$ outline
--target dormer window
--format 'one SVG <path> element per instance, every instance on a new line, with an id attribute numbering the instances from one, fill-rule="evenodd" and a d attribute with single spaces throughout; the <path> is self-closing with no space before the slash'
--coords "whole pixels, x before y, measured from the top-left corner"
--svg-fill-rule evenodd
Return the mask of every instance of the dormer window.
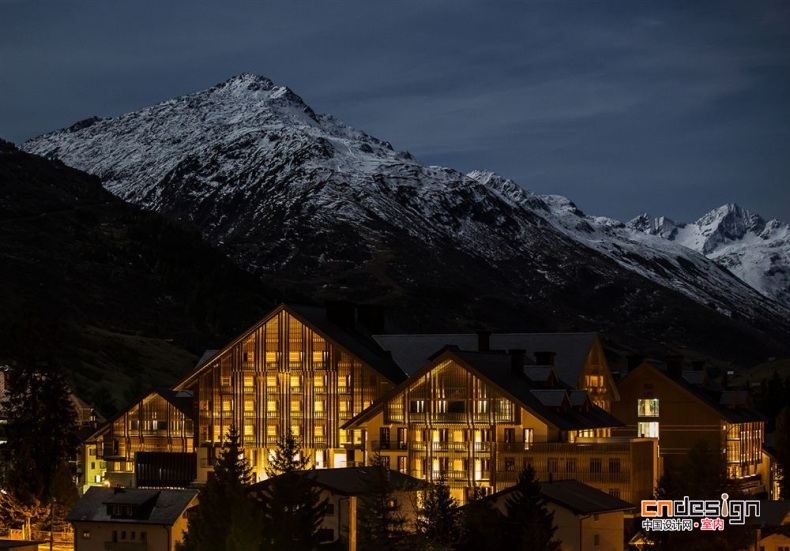
<path id="1" fill-rule="evenodd" d="M 113 504 L 108 506 L 108 513 L 111 517 L 116 518 L 134 518 L 135 514 L 135 507 L 132 505 Z"/>

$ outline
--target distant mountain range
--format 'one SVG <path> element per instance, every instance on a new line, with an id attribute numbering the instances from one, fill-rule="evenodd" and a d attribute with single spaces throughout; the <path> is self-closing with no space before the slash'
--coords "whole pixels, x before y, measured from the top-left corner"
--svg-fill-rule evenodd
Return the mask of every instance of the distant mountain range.
<path id="1" fill-rule="evenodd" d="M 599 330 L 626 347 L 658 352 L 685 350 L 727 361 L 752 362 L 767 356 L 789 354 L 788 280 L 780 280 L 787 260 L 787 227 L 775 222 L 764 223 L 776 236 L 785 235 L 773 268 L 767 267 L 763 286 L 736 278 L 756 270 L 723 270 L 724 251 L 739 239 L 726 231 L 728 216 L 704 226 L 721 228 L 718 248 L 692 250 L 683 240 L 650 229 L 657 225 L 643 216 L 628 223 L 584 215 L 566 197 L 533 195 L 509 180 L 489 172 L 461 173 L 450 168 L 426 166 L 406 152 L 395 151 L 390 144 L 315 112 L 293 92 L 262 77 L 244 74 L 204 91 L 174 99 L 112 119 L 90 119 L 24 143 L 24 149 L 97 175 L 107 190 L 134 204 L 195 225 L 239 264 L 285 292 L 299 292 L 316 301 L 332 298 L 374 301 L 399 307 L 398 321 L 411 329 L 438 330 L 484 326 L 524 330 Z M 750 265 L 748 246 L 738 257 L 742 266 Z"/>
<path id="2" fill-rule="evenodd" d="M 790 306 L 790 225 L 776 220 L 766 221 L 758 215 L 745 210 L 734 204 L 727 204 L 711 211 L 692 224 L 679 223 L 665 217 L 651 219 L 646 213 L 628 222 L 628 227 L 651 235 L 655 235 L 680 244 L 700 253 L 727 269 L 766 296 L 774 299 L 786 306 Z"/>

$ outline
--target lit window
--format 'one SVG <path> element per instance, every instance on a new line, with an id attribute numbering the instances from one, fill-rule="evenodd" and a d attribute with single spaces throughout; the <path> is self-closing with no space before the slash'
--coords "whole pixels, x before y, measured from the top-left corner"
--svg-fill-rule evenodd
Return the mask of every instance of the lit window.
<path id="1" fill-rule="evenodd" d="M 638 399 L 638 415 L 641 417 L 659 417 L 659 401 L 656 397 L 651 399 Z"/>
<path id="2" fill-rule="evenodd" d="M 410 402 L 410 413 L 425 413 L 425 404 L 424 400 L 414 400 Z"/>
<path id="3" fill-rule="evenodd" d="M 88 530 L 83 530 L 82 535 L 82 539 L 90 539 L 91 537 L 90 531 Z"/>
<path id="4" fill-rule="evenodd" d="M 659 438 L 659 422 L 638 422 L 638 437 Z"/>

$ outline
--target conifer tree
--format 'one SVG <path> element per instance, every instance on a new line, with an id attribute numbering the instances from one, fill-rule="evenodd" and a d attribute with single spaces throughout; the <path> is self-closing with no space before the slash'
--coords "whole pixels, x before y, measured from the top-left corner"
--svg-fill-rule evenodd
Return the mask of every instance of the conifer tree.
<path id="1" fill-rule="evenodd" d="M 723 493 L 727 493 L 730 499 L 741 497 L 736 484 L 728 478 L 726 460 L 721 450 L 705 440 L 699 440 L 692 446 L 682 464 L 677 468 L 666 473 L 660 478 L 655 493 L 657 499 L 681 499 L 686 496 L 692 499 L 705 499 L 720 500 Z M 741 549 L 747 547 L 749 542 L 747 526 L 727 525 L 724 532 L 677 531 L 673 532 L 654 531 L 645 534 L 651 539 L 656 551 L 682 549 L 721 551 Z"/>
<path id="2" fill-rule="evenodd" d="M 506 512 L 502 537 L 504 546 L 508 548 L 531 551 L 560 551 L 560 542 L 552 537 L 557 529 L 553 521 L 554 513 L 549 511 L 540 490 L 540 485 L 536 477 L 534 469 L 529 465 L 519 475 L 518 480 L 505 505 Z"/>
<path id="3" fill-rule="evenodd" d="M 500 540 L 502 533 L 503 517 L 494 507 L 489 500 L 485 500 L 482 488 L 475 486 L 470 500 L 463 508 L 461 540 L 457 548 L 464 551 L 476 551 L 480 549 L 502 549 Z"/>
<path id="4" fill-rule="evenodd" d="M 460 541 L 461 529 L 461 512 L 457 501 L 452 497 L 445 477 L 442 475 L 439 480 L 429 487 L 425 494 L 423 506 L 417 524 L 418 533 L 430 549 L 450 549 Z"/>
<path id="5" fill-rule="evenodd" d="M 314 486 L 306 472 L 310 458 L 303 453 L 300 440 L 290 431 L 279 441 L 265 473 L 270 477 L 258 497 L 258 504 L 263 516 L 263 529 L 262 534 L 263 548 L 272 550 L 287 549 L 293 551 L 308 551 L 316 548 L 319 544 L 318 530 L 322 522 L 327 500 L 320 500 L 320 490 Z"/>
<path id="6" fill-rule="evenodd" d="M 180 551 L 246 551 L 259 548 L 259 531 L 255 527 L 260 525 L 260 517 L 254 503 L 247 494 L 247 487 L 252 481 L 252 473 L 239 444 L 239 433 L 233 424 L 227 434 L 220 457 L 200 494 L 196 513 L 188 519 L 188 531 L 179 547 Z"/>
<path id="7" fill-rule="evenodd" d="M 365 487 L 358 498 L 357 524 L 358 546 L 359 551 L 386 551 L 403 549 L 408 539 L 408 534 L 405 528 L 405 518 L 396 496 L 396 488 L 392 485 L 389 474 L 389 469 L 384 465 L 379 456 L 375 455 L 372 460 L 372 465 L 366 469 Z"/>
<path id="8" fill-rule="evenodd" d="M 300 439 L 294 435 L 290 428 L 289 428 L 285 436 L 279 439 L 273 455 L 270 460 L 265 470 L 268 477 L 274 477 L 280 474 L 298 472 L 306 470 L 309 464 L 310 458 L 303 453 Z"/>

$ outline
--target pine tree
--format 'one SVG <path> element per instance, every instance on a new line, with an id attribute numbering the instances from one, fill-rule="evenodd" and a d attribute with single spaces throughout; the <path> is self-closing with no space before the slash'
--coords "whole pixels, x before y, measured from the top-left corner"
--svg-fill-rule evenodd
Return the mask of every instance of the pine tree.
<path id="1" fill-rule="evenodd" d="M 300 440 L 289 430 L 285 437 L 280 440 L 266 470 L 267 475 L 271 478 L 264 486 L 258 497 L 258 504 L 263 516 L 263 529 L 262 534 L 263 548 L 272 550 L 287 549 L 294 551 L 308 551 L 316 548 L 319 544 L 318 531 L 322 522 L 327 500 L 320 500 L 320 490 L 314 486 L 305 472 L 309 463 L 309 457 L 303 453 Z"/>
<path id="2" fill-rule="evenodd" d="M 461 539 L 457 549 L 465 551 L 476 551 L 480 549 L 502 549 L 501 540 L 503 529 L 503 517 L 494 507 L 489 500 L 485 500 L 482 488 L 475 486 L 470 500 L 463 509 Z"/>
<path id="3" fill-rule="evenodd" d="M 310 458 L 303 453 L 300 439 L 294 435 L 290 428 L 285 436 L 279 439 L 272 458 L 270 460 L 265 470 L 268 477 L 274 477 L 281 474 L 297 472 L 306 470 L 309 464 Z"/>
<path id="4" fill-rule="evenodd" d="M 527 466 L 520 474 L 516 484 L 505 504 L 506 513 L 504 521 L 503 540 L 504 546 L 509 548 L 532 551 L 555 551 L 560 549 L 560 542 L 552 537 L 558 528 L 553 523 L 554 513 L 549 511 L 540 490 L 540 486 L 532 466 Z"/>
<path id="5" fill-rule="evenodd" d="M 405 528 L 405 519 L 396 496 L 396 488 L 392 485 L 389 474 L 389 470 L 376 454 L 372 461 L 372 465 L 366 469 L 367 474 L 363 490 L 358 498 L 357 524 L 358 542 L 358 550 L 363 551 L 385 551 L 402 549 L 408 540 L 408 534 Z"/>
<path id="6" fill-rule="evenodd" d="M 252 481 L 252 473 L 239 444 L 239 433 L 232 424 L 227 434 L 221 454 L 214 468 L 214 472 L 209 474 L 205 487 L 201 490 L 196 513 L 188 519 L 188 531 L 179 547 L 180 551 L 246 551 L 258 548 L 259 542 L 258 531 L 253 528 L 260 525 L 260 517 L 254 503 L 248 495 L 247 488 Z"/>
<path id="7" fill-rule="evenodd" d="M 712 446 L 705 440 L 699 440 L 690 450 L 684 461 L 677 469 L 668 471 L 660 479 L 655 493 L 656 499 L 681 499 L 686 496 L 692 499 L 721 499 L 722 493 L 727 493 L 730 498 L 739 498 L 738 488 L 727 476 L 725 457 L 720 450 Z M 740 549 L 748 546 L 749 540 L 746 526 L 727 525 L 725 532 L 707 532 L 691 531 L 663 532 L 657 531 L 646 534 L 652 541 L 656 551 L 682 549 L 721 551 Z"/>
<path id="8" fill-rule="evenodd" d="M 457 501 L 452 497 L 445 477 L 442 475 L 438 481 L 429 487 L 425 494 L 423 506 L 417 524 L 417 531 L 430 549 L 450 549 L 460 540 L 461 528 L 461 512 Z"/>

